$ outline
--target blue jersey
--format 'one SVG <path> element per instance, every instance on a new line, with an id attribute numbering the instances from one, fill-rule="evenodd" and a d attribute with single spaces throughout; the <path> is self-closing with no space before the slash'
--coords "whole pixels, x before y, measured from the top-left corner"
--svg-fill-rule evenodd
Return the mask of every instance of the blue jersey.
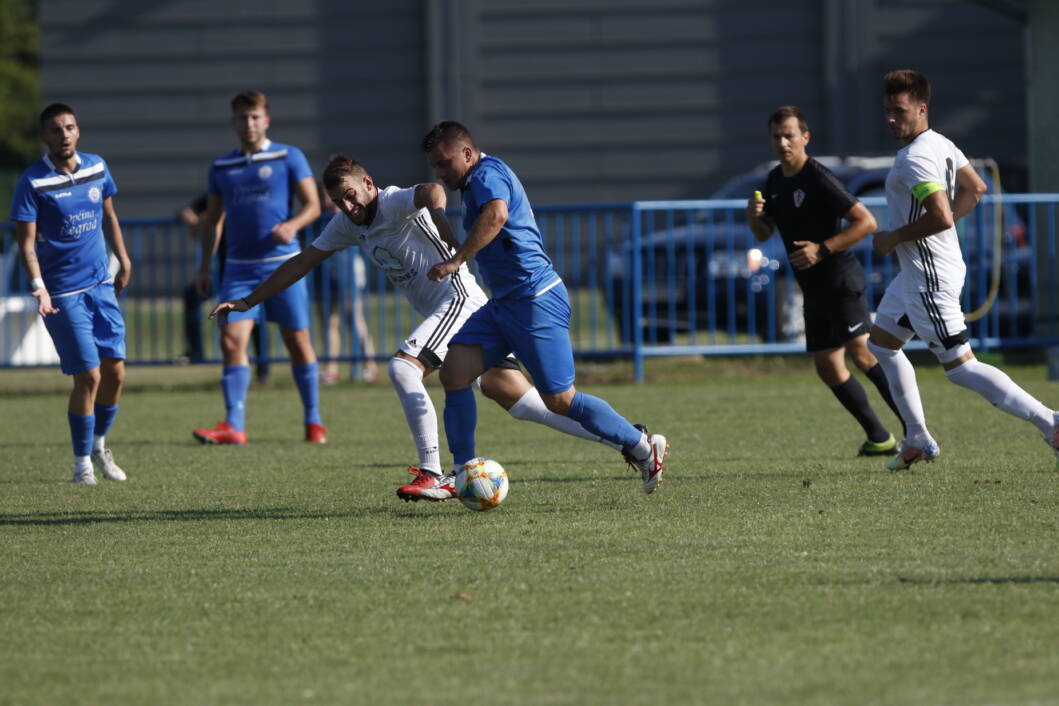
<path id="1" fill-rule="evenodd" d="M 36 224 L 36 252 L 45 286 L 52 295 L 87 289 L 109 279 L 107 268 L 108 259 L 103 232 L 103 201 L 116 193 L 117 189 L 104 160 L 100 156 L 77 152 L 78 165 L 71 175 L 58 171 L 47 155 L 27 169 L 21 176 L 15 190 L 11 211 L 11 220 Z"/>
<path id="2" fill-rule="evenodd" d="M 541 235 L 524 188 L 512 170 L 500 159 L 482 153 L 479 160 L 467 178 L 462 190 L 462 201 L 464 209 L 464 228 L 469 232 L 484 205 L 496 199 L 504 200 L 508 208 L 508 219 L 494 239 L 476 254 L 479 270 L 494 298 L 532 296 L 555 284 L 559 279 L 544 249 Z"/>
<path id="3" fill-rule="evenodd" d="M 213 161 L 209 172 L 208 193 L 222 198 L 226 217 L 225 226 L 228 262 L 258 262 L 290 256 L 300 250 L 297 239 L 282 244 L 271 237 L 271 228 L 292 217 L 291 204 L 295 185 L 304 178 L 313 176 L 304 154 L 297 147 L 266 141 L 260 150 L 248 156 L 238 149 Z"/>

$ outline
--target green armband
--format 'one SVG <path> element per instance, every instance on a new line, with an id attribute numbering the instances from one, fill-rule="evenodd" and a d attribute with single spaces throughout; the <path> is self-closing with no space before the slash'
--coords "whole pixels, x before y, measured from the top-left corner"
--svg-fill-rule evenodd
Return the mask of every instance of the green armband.
<path id="1" fill-rule="evenodd" d="M 935 192 L 943 190 L 942 186 L 936 182 L 924 182 L 918 184 L 912 188 L 911 192 L 915 199 L 920 202 Z"/>

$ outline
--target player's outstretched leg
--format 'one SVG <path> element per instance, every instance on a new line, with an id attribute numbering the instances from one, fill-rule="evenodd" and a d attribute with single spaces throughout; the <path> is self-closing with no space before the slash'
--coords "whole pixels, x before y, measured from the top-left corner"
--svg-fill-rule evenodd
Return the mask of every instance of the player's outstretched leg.
<path id="1" fill-rule="evenodd" d="M 568 416 L 557 414 L 548 409 L 539 392 L 518 368 L 493 367 L 479 378 L 483 394 L 506 410 L 512 417 L 521 421 L 528 421 L 543 425 L 569 435 L 603 444 L 615 450 L 621 450 L 619 445 L 593 434 Z"/>
<path id="2" fill-rule="evenodd" d="M 662 480 L 664 461 L 669 449 L 667 439 L 659 434 L 648 434 L 645 427 L 637 428 L 621 416 L 605 401 L 597 397 L 576 391 L 571 402 L 567 416 L 576 421 L 589 431 L 620 446 L 627 462 L 641 472 L 644 493 L 651 494 Z"/>
<path id="3" fill-rule="evenodd" d="M 1057 464 L 1059 464 L 1059 436 L 1054 412 L 1020 387 L 1005 373 L 998 368 L 982 362 L 972 357 L 955 367 L 946 371 L 947 378 L 953 383 L 976 392 L 996 407 L 1013 416 L 1028 421 L 1036 427 L 1057 456 Z"/>

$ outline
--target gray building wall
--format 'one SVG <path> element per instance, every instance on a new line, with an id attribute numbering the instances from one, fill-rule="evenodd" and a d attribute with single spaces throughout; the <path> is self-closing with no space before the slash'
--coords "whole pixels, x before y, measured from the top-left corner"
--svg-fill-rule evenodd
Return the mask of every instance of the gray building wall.
<path id="1" fill-rule="evenodd" d="M 764 123 L 772 107 L 795 102 L 811 116 L 814 153 L 875 154 L 893 151 L 881 119 L 880 75 L 892 67 L 919 67 L 935 81 L 933 123 L 969 153 L 1011 163 L 1026 162 L 1023 27 L 1018 21 L 975 3 L 952 0 L 799 0 L 750 3 L 727 0 L 425 0 L 283 2 L 180 0 L 41 0 L 43 99 L 72 103 L 82 121 L 82 149 L 105 155 L 120 185 L 119 212 L 124 216 L 165 216 L 203 189 L 210 159 L 235 147 L 227 100 L 237 91 L 255 87 L 270 95 L 273 140 L 300 145 L 318 173 L 330 154 L 339 150 L 364 162 L 381 182 L 406 184 L 431 178 L 417 144 L 430 123 L 443 118 L 459 119 L 474 131 L 484 149 L 502 156 L 516 168 L 536 203 L 698 197 L 707 195 L 725 179 L 770 158 Z"/>

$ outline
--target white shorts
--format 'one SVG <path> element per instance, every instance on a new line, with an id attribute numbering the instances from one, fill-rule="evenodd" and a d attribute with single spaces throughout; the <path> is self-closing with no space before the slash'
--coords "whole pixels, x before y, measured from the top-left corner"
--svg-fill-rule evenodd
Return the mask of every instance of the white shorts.
<path id="1" fill-rule="evenodd" d="M 903 273 L 898 273 L 886 290 L 877 310 L 874 324 L 904 342 L 918 334 L 941 363 L 952 362 L 971 350 L 965 320 L 960 301 L 960 290 L 922 291 L 907 291 L 904 286 Z"/>
<path id="2" fill-rule="evenodd" d="M 440 304 L 402 343 L 399 350 L 409 356 L 417 359 L 429 368 L 439 368 L 446 356 L 450 340 L 460 329 L 466 320 L 485 303 L 486 299 L 481 290 L 467 294 L 455 294 Z"/>

